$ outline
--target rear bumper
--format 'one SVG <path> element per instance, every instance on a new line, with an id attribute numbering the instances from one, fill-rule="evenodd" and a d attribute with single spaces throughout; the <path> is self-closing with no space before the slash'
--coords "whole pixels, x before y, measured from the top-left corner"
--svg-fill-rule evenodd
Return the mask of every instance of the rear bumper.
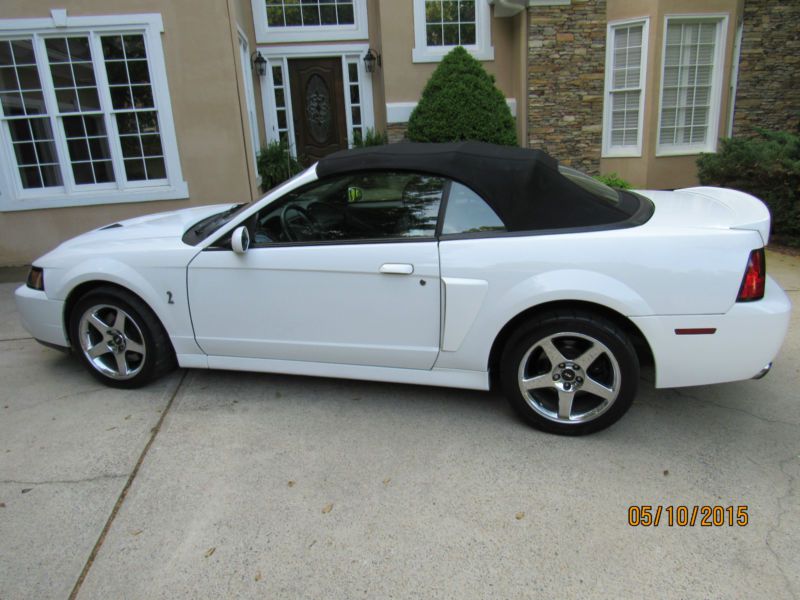
<path id="1" fill-rule="evenodd" d="M 765 366 L 773 361 L 779 350 L 787 332 L 791 309 L 789 298 L 771 277 L 767 277 L 765 295 L 762 300 L 748 303 L 736 303 L 727 314 L 715 315 L 699 315 L 636 317 L 631 319 L 640 329 L 650 344 L 656 364 L 656 387 L 661 388 L 702 385 L 749 379 L 761 373 Z M 676 335 L 675 329 L 709 329 L 717 330 L 712 334 L 698 335 Z"/>
<path id="2" fill-rule="evenodd" d="M 35 339 L 44 343 L 62 347 L 68 347 L 67 335 L 64 329 L 63 316 L 64 302 L 48 299 L 45 292 L 34 290 L 24 285 L 18 288 L 15 293 L 16 306 L 21 318 L 23 326 Z"/>

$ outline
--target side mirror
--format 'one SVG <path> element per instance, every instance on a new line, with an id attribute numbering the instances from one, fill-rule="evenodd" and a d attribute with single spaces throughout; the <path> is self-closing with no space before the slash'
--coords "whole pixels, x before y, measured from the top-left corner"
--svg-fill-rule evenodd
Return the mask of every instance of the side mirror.
<path id="1" fill-rule="evenodd" d="M 233 251 L 238 254 L 243 254 L 247 252 L 250 244 L 250 238 L 248 230 L 246 226 L 240 226 L 233 231 L 231 239 L 231 246 Z"/>

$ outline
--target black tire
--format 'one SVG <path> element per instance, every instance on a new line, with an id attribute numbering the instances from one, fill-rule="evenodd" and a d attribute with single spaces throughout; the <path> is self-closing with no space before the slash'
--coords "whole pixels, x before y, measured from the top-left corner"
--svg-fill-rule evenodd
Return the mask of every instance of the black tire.
<path id="1" fill-rule="evenodd" d="M 504 392 L 515 411 L 533 427 L 547 432 L 564 435 L 584 435 L 604 429 L 619 420 L 631 406 L 638 388 L 639 364 L 637 355 L 627 335 L 611 321 L 586 311 L 572 310 L 556 310 L 543 313 L 526 323 L 513 334 L 505 345 L 500 364 L 500 380 Z"/>
<path id="2" fill-rule="evenodd" d="M 70 338 L 73 349 L 90 373 L 97 379 L 108 386 L 128 389 L 140 387 L 176 368 L 176 360 L 174 351 L 166 331 L 153 311 L 140 299 L 131 293 L 115 287 L 100 287 L 88 292 L 79 299 L 72 309 L 69 321 Z M 121 325 L 121 330 L 115 329 L 115 325 Z M 90 356 L 95 349 L 97 354 Z M 120 313 L 124 317 L 119 321 Z"/>

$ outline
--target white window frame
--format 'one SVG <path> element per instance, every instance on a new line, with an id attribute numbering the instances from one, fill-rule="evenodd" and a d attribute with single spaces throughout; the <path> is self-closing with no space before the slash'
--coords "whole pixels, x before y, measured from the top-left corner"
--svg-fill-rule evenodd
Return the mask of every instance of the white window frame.
<path id="1" fill-rule="evenodd" d="M 64 10 L 52 10 L 50 18 L 0 20 L 0 39 L 34 38 L 34 45 L 46 37 L 94 33 L 99 34 L 121 34 L 138 33 L 144 36 L 155 106 L 158 115 L 166 172 L 166 180 L 125 182 L 123 177 L 109 184 L 74 185 L 49 188 L 25 189 L 22 185 L 13 151 L 7 120 L 3 120 L 0 127 L 0 212 L 121 203 L 182 199 L 189 198 L 188 187 L 182 176 L 160 35 L 163 31 L 163 22 L 160 14 L 69 17 Z M 46 97 L 53 97 L 52 83 L 46 70 L 48 65 L 41 53 L 37 52 L 39 76 Z M 108 93 L 104 61 L 93 53 L 95 73 L 99 95 Z M 54 131 L 57 154 L 63 175 L 71 166 L 63 137 Z M 111 126 L 107 132 L 109 144 L 113 146 L 119 143 L 115 120 L 111 119 Z M 120 153 L 111 152 L 116 174 L 122 169 Z M 48 109 L 52 123 L 56 113 Z"/>
<path id="2" fill-rule="evenodd" d="M 658 120 L 656 132 L 656 157 L 668 156 L 694 155 L 706 152 L 715 152 L 718 144 L 721 113 L 722 90 L 729 14 L 725 13 L 700 13 L 698 14 L 684 14 L 666 15 L 664 19 L 663 38 L 661 50 L 661 59 L 659 99 L 658 108 Z M 709 116 L 706 142 L 701 144 L 661 144 L 660 139 L 664 92 L 664 77 L 666 66 L 666 56 L 667 32 L 670 21 L 689 23 L 707 22 L 716 23 L 716 32 L 714 60 L 714 70 L 712 75 Z"/>
<path id="3" fill-rule="evenodd" d="M 648 54 L 649 24 L 649 16 L 639 18 L 613 21 L 608 23 L 606 42 L 605 82 L 602 142 L 602 157 L 642 157 L 642 152 Z M 637 132 L 637 141 L 635 145 L 612 146 L 613 96 L 615 92 L 624 91 L 635 91 L 636 87 L 623 90 L 613 90 L 614 47 L 615 43 L 614 35 L 617 28 L 623 28 L 642 24 L 642 41 L 640 65 L 640 78 L 638 88 L 640 93 L 639 102 Z"/>
<path id="4" fill-rule="evenodd" d="M 289 75 L 288 60 L 294 58 L 308 58 L 337 57 L 341 59 L 344 103 L 349 147 L 353 145 L 352 109 L 349 91 L 348 64 L 357 63 L 359 79 L 359 94 L 361 102 L 361 126 L 365 132 L 368 128 L 375 128 L 372 86 L 372 75 L 366 71 L 363 58 L 369 48 L 369 44 L 345 44 L 341 45 L 297 46 L 280 46 L 262 47 L 258 49 L 268 62 L 267 75 L 261 79 L 262 100 L 264 108 L 266 136 L 268 142 L 280 141 L 277 123 L 277 110 L 275 101 L 272 68 L 277 65 L 282 69 L 287 121 L 287 133 L 291 155 L 297 156 L 293 118 L 292 96 Z"/>
<path id="5" fill-rule="evenodd" d="M 268 25 L 265 0 L 251 0 L 257 44 L 272 43 L 355 40 L 366 40 L 369 36 L 366 0 L 353 0 L 354 16 L 354 24 L 350 25 L 290 26 L 277 27 Z"/>
<path id="6" fill-rule="evenodd" d="M 438 62 L 456 46 L 427 46 L 425 0 L 413 0 L 415 46 L 412 51 L 412 62 L 417 63 L 423 63 Z M 494 50 L 491 39 L 491 15 L 488 0 L 475 0 L 476 36 L 476 44 L 463 46 L 472 56 L 481 61 L 494 61 Z"/>
<path id="7" fill-rule="evenodd" d="M 239 40 L 240 57 L 247 113 L 254 158 L 257 163 L 257 158 L 260 147 L 260 134 L 258 126 L 253 80 L 252 64 L 250 58 L 249 44 L 246 36 L 240 28 L 237 28 L 238 32 Z"/>
<path id="8" fill-rule="evenodd" d="M 726 137 L 732 137 L 733 133 L 735 112 L 735 105 L 739 74 L 739 67 L 741 55 L 741 49 L 743 34 L 743 22 L 738 23 L 734 40 L 734 44 L 729 92 L 728 120 L 727 124 L 726 133 Z"/>

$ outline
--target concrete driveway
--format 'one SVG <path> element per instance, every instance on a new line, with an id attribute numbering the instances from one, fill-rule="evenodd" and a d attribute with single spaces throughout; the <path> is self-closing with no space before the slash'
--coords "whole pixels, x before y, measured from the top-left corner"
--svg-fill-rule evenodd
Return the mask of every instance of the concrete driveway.
<path id="1" fill-rule="evenodd" d="M 800 594 L 800 358 L 800 317 L 795 309 L 790 334 L 772 372 L 764 380 L 675 390 L 655 390 L 647 373 L 638 400 L 621 423 L 587 438 L 566 439 L 540 433 L 519 423 L 501 397 L 468 391 L 282 376 L 196 371 L 178 372 L 141 391 L 114 391 L 96 384 L 74 359 L 35 344 L 19 326 L 12 301 L 13 284 L 1 284 L 0 299 L 0 599 L 91 598 L 344 598 L 797 598 Z M 630 527 L 629 505 L 748 505 L 749 523 L 746 527 Z M 800 305 L 800 259 L 771 253 L 768 268 Z"/>

